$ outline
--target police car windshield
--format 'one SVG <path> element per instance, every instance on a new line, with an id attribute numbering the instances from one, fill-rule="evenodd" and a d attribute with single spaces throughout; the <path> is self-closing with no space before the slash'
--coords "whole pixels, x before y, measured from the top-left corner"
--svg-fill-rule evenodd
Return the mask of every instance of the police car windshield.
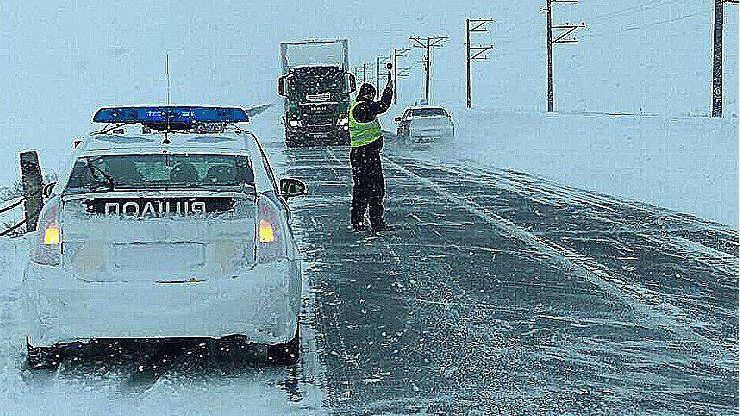
<path id="1" fill-rule="evenodd" d="M 447 116 L 446 111 L 442 108 L 422 108 L 420 109 L 414 109 L 412 113 L 413 117 L 424 117 L 443 116 Z"/>
<path id="2" fill-rule="evenodd" d="M 78 159 L 73 168 L 65 193 L 79 193 L 102 190 L 106 191 L 124 189 L 149 190 L 168 189 L 214 189 L 254 187 L 254 174 L 247 156 L 227 155 L 217 155 L 153 154 L 151 155 L 113 155 L 94 157 L 83 157 Z"/>

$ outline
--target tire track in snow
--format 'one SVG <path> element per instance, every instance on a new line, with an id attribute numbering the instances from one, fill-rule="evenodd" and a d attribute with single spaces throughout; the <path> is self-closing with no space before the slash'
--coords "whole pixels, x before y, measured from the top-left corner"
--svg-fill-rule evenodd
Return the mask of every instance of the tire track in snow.
<path id="1" fill-rule="evenodd" d="M 347 389 L 341 392 L 330 391 L 330 386 L 326 378 L 326 363 L 319 358 L 317 341 L 314 336 L 313 341 L 316 365 L 321 369 L 322 381 L 321 386 L 325 388 L 324 395 L 324 401 L 331 407 L 335 407 L 333 401 L 341 401 L 351 394 L 349 378 L 345 375 L 344 380 L 340 384 Z M 325 353 L 330 354 L 333 352 L 347 364 L 354 362 L 357 367 L 356 361 L 352 359 L 344 342 L 343 338 L 340 338 L 339 345 L 330 346 L 324 345 Z M 336 332 L 341 334 L 341 325 L 338 319 L 338 309 L 338 305 L 334 305 L 337 311 L 332 314 L 331 324 Z M 326 148 L 321 152 L 323 159 L 330 157 L 337 165 L 341 165 L 341 161 L 335 156 L 331 149 Z M 312 316 L 316 317 L 320 311 L 316 306 L 315 288 L 310 288 L 309 291 L 313 300 L 312 305 Z M 337 171 L 335 166 L 331 166 L 330 168 L 335 180 L 342 177 Z M 306 156 L 305 152 L 298 151 L 293 153 L 293 157 L 298 159 L 302 156 Z M 296 227 L 302 230 L 312 229 L 312 227 Z M 304 274 L 304 287 L 306 284 L 307 278 Z M 299 235 L 299 242 L 303 242 Z M 332 305 L 330 303 L 324 302 L 324 304 Z M 312 151 L 309 155 L 315 155 Z M 294 219 L 299 217 L 295 215 Z"/>
<path id="2" fill-rule="evenodd" d="M 383 159 L 388 165 L 434 190 L 441 196 L 497 229 L 502 235 L 518 240 L 536 249 L 548 258 L 552 264 L 563 269 L 592 284 L 629 307 L 642 316 L 642 324 L 648 327 L 659 327 L 672 333 L 683 339 L 692 341 L 709 354 L 711 359 L 709 363 L 734 368 L 737 359 L 732 352 L 716 346 L 714 341 L 698 333 L 690 328 L 693 319 L 687 316 L 677 307 L 664 303 L 649 303 L 645 296 L 649 291 L 637 284 L 612 272 L 606 267 L 593 259 L 536 235 L 531 232 L 477 204 L 465 197 L 457 195 L 431 179 L 423 177 L 413 172 L 384 155 Z M 697 357 L 701 362 L 707 362 L 703 357 Z"/>
<path id="3" fill-rule="evenodd" d="M 633 201 L 625 201 L 604 195 L 590 192 L 568 186 L 559 185 L 537 176 L 510 170 L 493 171 L 456 165 L 437 167 L 427 162 L 412 160 L 413 165 L 428 169 L 438 169 L 450 175 L 466 175 L 483 178 L 495 183 L 497 188 L 511 192 L 535 203 L 560 209 L 565 206 L 588 209 L 588 214 L 592 221 L 608 225 L 610 229 L 601 228 L 597 230 L 570 230 L 561 226 L 556 230 L 533 232 L 541 239 L 552 233 L 565 239 L 564 234 L 574 234 L 573 240 L 603 241 L 588 236 L 579 240 L 578 234 L 596 234 L 604 236 L 610 246 L 625 251 L 634 252 L 642 247 L 630 245 L 626 246 L 618 240 L 620 235 L 631 235 L 642 240 L 646 247 L 652 247 L 662 255 L 672 257 L 678 261 L 688 262 L 713 271 L 707 278 L 724 290 L 735 290 L 737 283 L 738 257 L 712 247 L 698 235 L 711 232 L 723 247 L 737 247 L 737 233 L 720 225 L 696 217 Z M 733 302 L 733 307 L 710 305 L 712 296 L 703 297 L 690 293 L 679 302 L 707 310 L 714 309 L 722 312 L 722 316 L 711 316 L 717 320 L 736 315 L 737 309 Z M 666 296 L 655 290 L 646 289 L 644 296 Z M 694 283 L 704 288 L 709 282 L 698 278 Z M 632 212 L 644 216 L 644 218 L 632 218 Z M 693 233 L 687 238 L 676 234 Z M 646 220 L 652 227 L 640 224 Z M 668 302 L 673 303 L 676 299 L 670 298 Z"/>
<path id="4" fill-rule="evenodd" d="M 501 173 L 466 167 L 454 166 L 455 173 L 465 173 L 480 177 L 488 177 L 495 181 L 501 188 L 544 205 L 570 204 L 587 205 L 599 208 L 603 211 L 599 219 L 606 222 L 631 228 L 628 224 L 620 223 L 610 218 L 614 212 L 614 206 L 652 216 L 658 215 L 659 219 L 665 222 L 673 221 L 677 223 L 692 227 L 696 230 L 706 230 L 718 233 L 729 243 L 733 243 L 737 248 L 737 236 L 714 223 L 688 215 L 661 208 L 647 209 L 645 204 L 634 201 L 626 201 L 564 185 L 554 184 L 546 179 L 533 175 L 510 170 L 505 170 Z M 707 246 L 703 243 L 680 237 L 668 237 L 661 244 L 688 255 L 695 261 L 716 267 L 720 267 L 723 273 L 729 271 L 731 275 L 735 275 L 737 270 L 737 256 L 730 255 Z M 428 168 L 434 168 L 430 164 L 421 162 Z M 686 250 L 690 245 L 692 250 Z M 641 230 L 631 230 L 636 232 Z"/>

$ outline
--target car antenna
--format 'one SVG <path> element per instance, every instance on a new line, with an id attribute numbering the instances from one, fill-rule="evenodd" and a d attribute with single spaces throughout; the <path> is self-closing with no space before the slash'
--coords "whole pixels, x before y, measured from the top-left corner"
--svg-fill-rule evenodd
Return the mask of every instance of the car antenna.
<path id="1" fill-rule="evenodd" d="M 166 79 L 166 99 L 168 108 L 170 105 L 170 86 L 169 63 L 169 53 L 166 51 L 165 73 Z M 165 129 L 163 144 L 168 144 L 171 142 L 168 138 L 168 133 L 170 129 L 170 119 L 169 108 L 165 111 L 166 123 L 166 131 Z"/>

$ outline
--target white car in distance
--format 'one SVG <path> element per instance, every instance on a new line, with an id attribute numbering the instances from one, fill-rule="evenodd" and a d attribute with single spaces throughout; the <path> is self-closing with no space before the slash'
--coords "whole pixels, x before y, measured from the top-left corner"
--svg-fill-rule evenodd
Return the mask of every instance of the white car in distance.
<path id="1" fill-rule="evenodd" d="M 394 119 L 398 122 L 397 135 L 398 139 L 401 144 L 415 145 L 423 145 L 446 140 L 453 140 L 455 128 L 451 115 L 443 107 L 425 105 L 407 108 L 403 113 L 403 115 Z"/>

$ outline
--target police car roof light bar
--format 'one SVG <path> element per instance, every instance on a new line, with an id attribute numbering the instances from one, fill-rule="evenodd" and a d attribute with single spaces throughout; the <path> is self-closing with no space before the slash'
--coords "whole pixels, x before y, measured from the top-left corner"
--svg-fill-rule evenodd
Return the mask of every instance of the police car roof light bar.
<path id="1" fill-rule="evenodd" d="M 165 123 L 191 125 L 197 123 L 233 123 L 248 122 L 249 118 L 245 110 L 237 107 L 215 107 L 193 106 L 144 106 L 140 107 L 109 107 L 98 109 L 93 118 L 93 122 L 100 123 L 135 124 L 167 124 Z"/>

